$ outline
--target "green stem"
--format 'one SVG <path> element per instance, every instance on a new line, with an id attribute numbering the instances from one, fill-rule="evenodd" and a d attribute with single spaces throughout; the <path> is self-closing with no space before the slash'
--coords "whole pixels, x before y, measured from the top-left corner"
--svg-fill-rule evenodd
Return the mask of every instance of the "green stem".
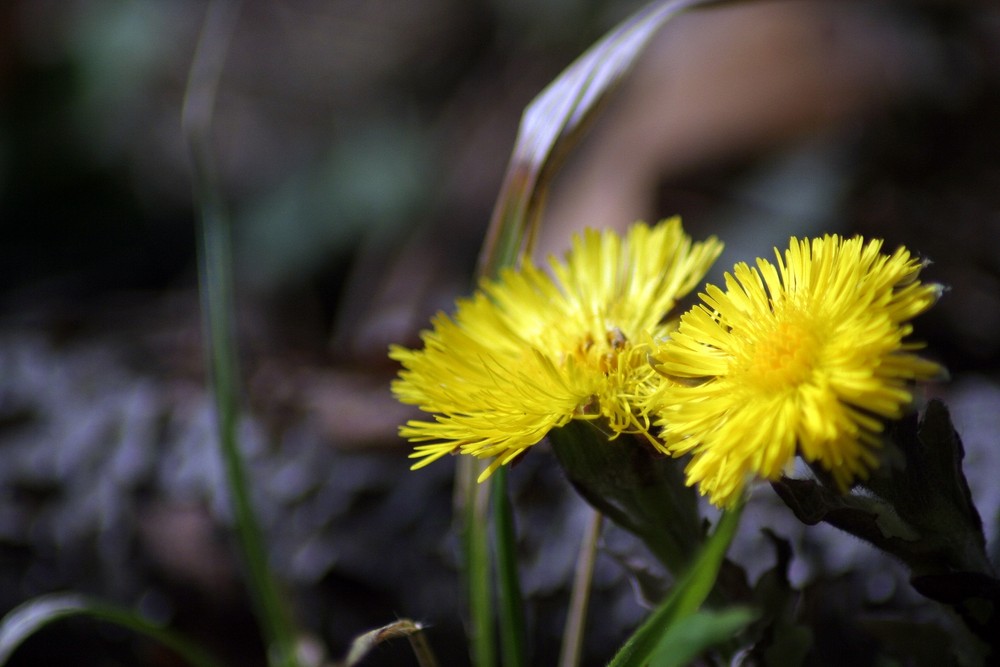
<path id="1" fill-rule="evenodd" d="M 503 466 L 493 474 L 491 482 L 493 486 L 492 493 L 494 524 L 494 545 L 496 556 L 498 587 L 500 634 L 503 663 L 506 667 L 520 667 L 525 664 L 526 657 L 525 644 L 525 624 L 523 612 L 523 603 L 517 564 L 516 547 L 516 538 L 513 514 L 507 487 L 507 469 Z"/>
<path id="2" fill-rule="evenodd" d="M 469 628 L 473 665 L 477 667 L 494 667 L 496 660 L 492 584 L 488 527 L 488 510 L 490 498 L 490 485 L 477 483 L 477 478 L 485 467 L 485 463 L 479 459 L 463 456 L 458 459 L 456 475 L 456 505 L 463 522 L 461 528 L 465 585 L 469 606 Z"/>
<path id="3" fill-rule="evenodd" d="M 238 537 L 249 579 L 249 587 L 268 647 L 268 663 L 274 667 L 295 667 L 296 663 L 294 629 L 268 565 L 263 536 L 251 503 L 247 474 L 237 438 L 239 407 L 239 376 L 234 319 L 234 296 L 230 220 L 221 197 L 209 141 L 215 94 L 225 55 L 238 15 L 238 3 L 217 0 L 210 5 L 192 64 L 182 118 L 190 146 L 195 185 L 195 197 L 200 210 L 199 280 L 209 371 L 217 415 L 219 440 Z"/>

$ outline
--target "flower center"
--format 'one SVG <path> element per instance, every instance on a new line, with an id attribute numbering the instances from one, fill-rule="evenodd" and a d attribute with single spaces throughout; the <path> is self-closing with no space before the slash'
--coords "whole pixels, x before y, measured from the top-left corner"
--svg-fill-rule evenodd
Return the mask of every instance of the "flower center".
<path id="1" fill-rule="evenodd" d="M 606 345 L 597 345 L 593 335 L 589 333 L 578 343 L 572 354 L 578 361 L 606 375 L 616 372 L 618 368 L 618 362 L 619 352 L 625 348 L 628 342 L 623 332 L 617 327 L 613 327 L 605 333 Z"/>
<path id="2" fill-rule="evenodd" d="M 750 354 L 745 367 L 747 379 L 765 390 L 774 390 L 797 386 L 808 380 L 811 375 L 816 362 L 820 346 L 820 340 L 813 327 L 808 326 L 808 322 L 790 321 L 781 321 L 772 330 L 763 334 L 749 350 Z"/>

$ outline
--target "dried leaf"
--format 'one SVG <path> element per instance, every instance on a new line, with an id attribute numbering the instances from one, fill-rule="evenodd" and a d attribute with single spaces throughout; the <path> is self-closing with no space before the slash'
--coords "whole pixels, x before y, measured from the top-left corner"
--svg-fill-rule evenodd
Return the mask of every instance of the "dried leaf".
<path id="1" fill-rule="evenodd" d="M 494 275 L 500 267 L 514 264 L 517 258 L 531 247 L 549 183 L 563 160 L 638 58 L 652 37 L 665 21 L 691 7 L 716 3 L 720 0 L 670 0 L 647 5 L 613 30 L 581 56 L 543 91 L 526 109 L 523 115 L 514 149 L 494 211 L 480 259 L 480 275 Z"/>

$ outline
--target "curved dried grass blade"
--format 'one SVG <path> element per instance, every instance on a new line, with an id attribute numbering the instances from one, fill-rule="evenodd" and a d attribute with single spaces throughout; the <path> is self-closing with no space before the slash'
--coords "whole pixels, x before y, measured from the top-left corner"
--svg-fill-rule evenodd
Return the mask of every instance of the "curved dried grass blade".
<path id="1" fill-rule="evenodd" d="M 408 638 L 420 667 L 437 667 L 437 662 L 422 633 L 423 628 L 421 624 L 408 619 L 401 619 L 395 622 L 363 634 L 354 639 L 347 656 L 342 662 L 338 663 L 338 667 L 355 667 L 368 655 L 370 651 L 383 642 L 403 637 Z"/>
<path id="2" fill-rule="evenodd" d="M 651 38 L 666 20 L 685 10 L 698 5 L 715 4 L 721 0 L 666 0 L 647 5 L 615 28 L 574 62 L 537 97 L 525 110 L 480 258 L 479 275 L 493 276 L 502 267 L 516 264 L 519 256 L 530 249 L 536 224 L 543 206 L 548 183 L 569 151 L 577 142 L 583 131 L 630 69 Z"/>

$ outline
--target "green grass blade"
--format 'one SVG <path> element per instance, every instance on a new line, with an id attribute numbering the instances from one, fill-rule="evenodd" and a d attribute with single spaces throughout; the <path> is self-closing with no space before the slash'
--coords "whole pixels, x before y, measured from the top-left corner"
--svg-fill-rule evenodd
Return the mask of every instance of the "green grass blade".
<path id="1" fill-rule="evenodd" d="M 665 634 L 676 624 L 695 613 L 711 592 L 728 548 L 737 529 L 742 511 L 742 506 L 723 512 L 716 529 L 706 542 L 700 553 L 690 568 L 677 582 L 668 597 L 626 642 L 610 663 L 608 667 L 642 667 L 648 664 L 654 653 L 660 650 L 660 643 Z"/>
<path id="2" fill-rule="evenodd" d="M 240 387 L 234 319 L 234 296 L 230 221 L 220 193 L 209 138 L 215 95 L 229 41 L 236 24 L 240 3 L 217 0 L 210 4 L 192 65 L 182 115 L 182 123 L 190 148 L 195 187 L 195 198 L 200 210 L 199 279 L 209 372 L 217 414 L 219 441 L 241 549 L 249 578 L 248 584 L 269 650 L 268 661 L 274 667 L 292 667 L 296 664 L 294 628 L 269 567 L 263 537 L 251 502 L 246 470 L 237 439 Z"/>
<path id="3" fill-rule="evenodd" d="M 138 634 L 148 637 L 166 646 L 194 667 L 221 667 L 219 663 L 200 647 L 173 631 L 151 621 L 132 611 L 75 594 L 52 594 L 35 598 L 18 606 L 0 620 L 0 666 L 5 665 L 21 644 L 29 637 L 51 623 L 74 616 L 89 617 L 123 627 Z"/>
<path id="4" fill-rule="evenodd" d="M 492 484 L 493 517 L 495 524 L 494 545 L 496 560 L 499 612 L 499 623 L 502 659 L 504 667 L 521 667 L 526 664 L 525 629 L 523 602 L 517 563 L 516 537 L 513 513 L 507 487 L 507 469 L 501 468 L 493 475 Z"/>

